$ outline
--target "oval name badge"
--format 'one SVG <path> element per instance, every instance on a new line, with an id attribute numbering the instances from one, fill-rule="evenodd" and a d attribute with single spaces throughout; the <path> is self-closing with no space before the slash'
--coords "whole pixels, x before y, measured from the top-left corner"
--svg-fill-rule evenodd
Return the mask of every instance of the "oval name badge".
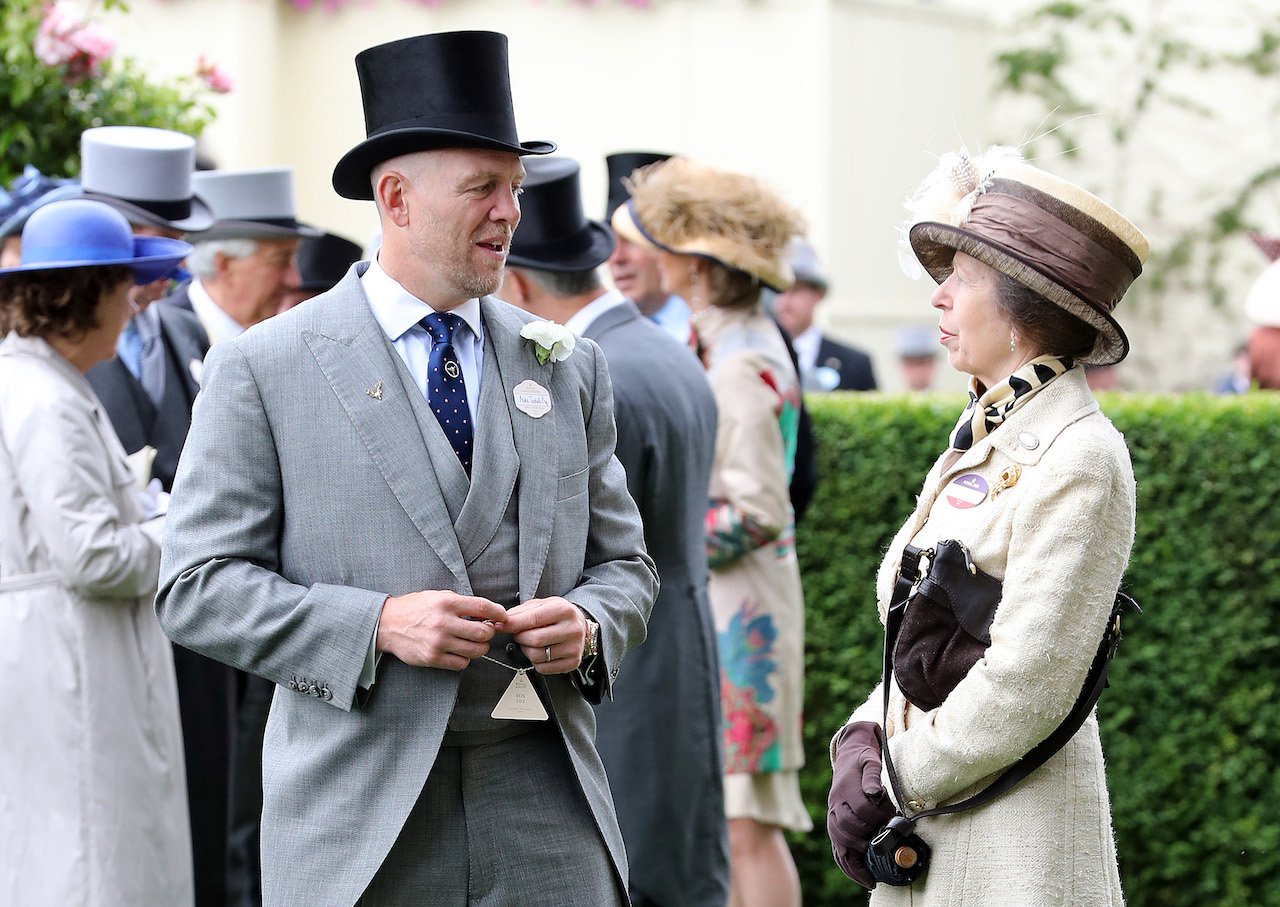
<path id="1" fill-rule="evenodd" d="M 977 474 L 970 473 L 958 477 L 950 482 L 946 488 L 945 495 L 947 502 L 952 506 L 958 509 L 969 509 L 982 503 L 986 498 L 988 491 L 988 482 Z"/>
<path id="2" fill-rule="evenodd" d="M 531 380 L 524 380 L 513 389 L 513 394 L 516 406 L 519 410 L 535 418 L 540 418 L 552 409 L 551 396 L 548 389 Z"/>

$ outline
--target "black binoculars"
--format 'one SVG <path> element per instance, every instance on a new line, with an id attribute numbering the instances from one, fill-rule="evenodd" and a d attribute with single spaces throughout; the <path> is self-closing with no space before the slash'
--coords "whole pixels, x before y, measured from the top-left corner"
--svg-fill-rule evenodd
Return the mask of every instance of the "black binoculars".
<path id="1" fill-rule="evenodd" d="M 931 849 L 914 831 L 914 822 L 901 815 L 894 817 L 876 834 L 866 852 L 864 862 L 876 880 L 894 886 L 909 886 L 919 879 L 927 870 Z"/>

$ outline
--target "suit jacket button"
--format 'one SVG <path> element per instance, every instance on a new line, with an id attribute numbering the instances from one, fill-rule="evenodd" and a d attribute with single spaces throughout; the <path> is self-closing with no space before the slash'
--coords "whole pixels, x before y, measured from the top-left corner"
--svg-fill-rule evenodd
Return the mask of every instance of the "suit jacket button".
<path id="1" fill-rule="evenodd" d="M 298 686 L 295 679 L 291 679 L 288 684 L 288 688 L 293 691 L 298 691 Z"/>
<path id="2" fill-rule="evenodd" d="M 327 686 L 321 688 L 321 697 L 326 701 L 330 701 L 333 697 L 331 692 Z"/>
<path id="3" fill-rule="evenodd" d="M 317 685 L 313 683 L 311 683 L 308 688 L 307 691 L 310 695 L 317 696 L 319 695 L 319 691 Z"/>

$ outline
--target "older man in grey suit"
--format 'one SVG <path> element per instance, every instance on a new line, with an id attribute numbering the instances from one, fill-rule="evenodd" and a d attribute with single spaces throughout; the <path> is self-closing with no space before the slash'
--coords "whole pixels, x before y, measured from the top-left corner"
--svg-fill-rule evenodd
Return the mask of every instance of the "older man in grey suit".
<path id="1" fill-rule="evenodd" d="M 728 859 L 720 745 L 719 670 L 712 619 L 706 594 L 707 568 L 704 527 L 716 431 L 716 406 L 705 374 L 692 353 L 647 318 L 617 290 L 605 291 L 597 271 L 613 249 L 614 238 L 608 226 L 587 220 L 581 206 L 578 164 L 564 157 L 528 161 L 521 224 L 514 237 L 502 297 L 539 316 L 555 320 L 598 343 L 608 363 L 615 388 L 618 454 L 644 522 L 647 546 L 658 567 L 662 588 L 651 614 L 647 641 L 628 661 L 628 671 L 613 700 L 597 705 L 597 745 L 610 779 L 629 862 L 632 904 L 668 907 L 722 907 L 728 896 Z"/>
<path id="2" fill-rule="evenodd" d="M 555 147 L 516 139 L 503 35 L 469 32 L 422 36 L 372 48 L 357 57 L 369 137 L 338 162 L 333 182 L 340 195 L 375 199 L 385 237 L 376 261 L 356 265 L 335 289 L 213 348 L 172 501 L 156 610 L 174 638 L 278 683 L 264 746 L 263 891 L 265 904 L 619 904 L 625 901 L 626 858 L 602 764 L 593 746 L 593 701 L 608 693 L 624 653 L 642 640 L 657 581 L 614 448 L 612 393 L 603 356 L 589 340 L 577 344 L 494 298 L 519 212 L 520 156 Z"/>

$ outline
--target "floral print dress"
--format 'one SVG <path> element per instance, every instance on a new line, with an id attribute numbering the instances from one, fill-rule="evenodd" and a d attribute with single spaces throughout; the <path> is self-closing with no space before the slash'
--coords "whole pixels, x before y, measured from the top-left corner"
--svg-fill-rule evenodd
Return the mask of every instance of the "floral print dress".
<path id="1" fill-rule="evenodd" d="M 801 737 L 803 682 L 803 603 L 788 486 L 794 462 L 801 390 L 778 326 L 757 307 L 751 310 L 709 309 L 694 316 L 695 332 L 720 413 L 706 524 L 707 551 L 711 570 L 709 590 L 719 643 L 726 774 L 756 775 L 797 770 L 803 763 Z"/>

